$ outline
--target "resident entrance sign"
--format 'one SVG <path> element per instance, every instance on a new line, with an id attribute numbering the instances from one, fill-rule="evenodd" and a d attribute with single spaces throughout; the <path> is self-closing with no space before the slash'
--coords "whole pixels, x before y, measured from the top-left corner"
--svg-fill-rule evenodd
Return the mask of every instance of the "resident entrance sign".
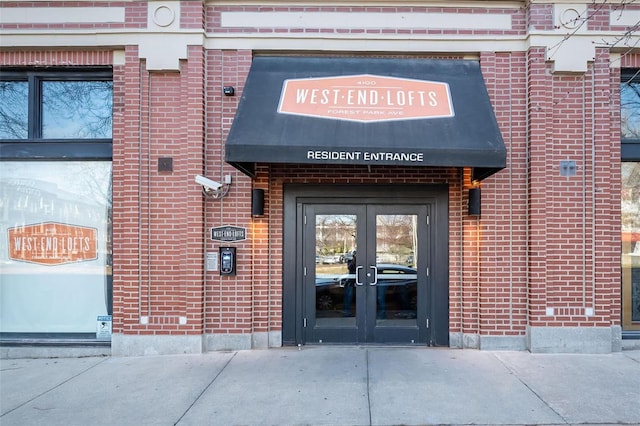
<path id="1" fill-rule="evenodd" d="M 454 113 L 448 83 L 364 74 L 360 75 L 319 78 L 291 79 L 284 81 L 278 109 L 279 113 L 367 123 L 372 122 L 453 117 Z"/>
<path id="2" fill-rule="evenodd" d="M 506 151 L 478 61 L 463 60 L 332 57 L 257 56 L 253 60 L 225 146 L 225 161 L 249 176 L 255 177 L 258 164 L 292 164 L 433 167 L 469 167 L 474 180 L 481 180 L 506 166 Z"/>

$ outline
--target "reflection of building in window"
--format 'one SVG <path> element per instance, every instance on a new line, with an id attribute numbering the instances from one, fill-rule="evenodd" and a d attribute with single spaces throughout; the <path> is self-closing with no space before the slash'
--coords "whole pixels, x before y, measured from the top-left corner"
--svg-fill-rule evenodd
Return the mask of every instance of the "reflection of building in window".
<path id="1" fill-rule="evenodd" d="M 3 188 L 3 194 L 8 206 L 8 218 L 20 219 L 19 221 L 27 223 L 32 216 L 37 220 L 41 220 L 44 215 L 54 220 L 72 220 L 93 221 L 104 216 L 104 206 L 93 200 L 89 199 L 81 194 L 72 193 L 64 190 L 53 184 L 38 179 L 12 179 L 7 182 L 0 182 Z"/>
<path id="2" fill-rule="evenodd" d="M 111 162 L 57 162 L 3 162 L 3 170 L 8 171 L 0 180 L 0 230 L 4 236 L 0 241 L 0 257 L 6 261 L 9 250 L 7 235 L 9 229 L 16 229 L 24 226 L 48 223 L 58 223 L 67 225 L 99 229 L 97 250 L 99 257 L 111 263 L 111 181 Z M 35 249 L 34 256 L 41 252 Z M 65 254 L 74 255 L 65 249 Z M 18 249 L 14 240 L 14 251 Z"/>

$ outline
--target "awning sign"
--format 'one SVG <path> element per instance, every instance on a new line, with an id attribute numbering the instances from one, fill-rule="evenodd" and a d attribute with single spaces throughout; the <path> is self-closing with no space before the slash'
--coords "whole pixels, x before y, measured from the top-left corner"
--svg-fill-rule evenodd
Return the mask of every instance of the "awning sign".
<path id="1" fill-rule="evenodd" d="M 93 228 L 53 222 L 33 224 L 8 229 L 9 249 L 9 258 L 13 260 L 22 261 L 44 265 L 57 265 L 97 259 L 97 229 Z"/>
<path id="2" fill-rule="evenodd" d="M 371 122 L 448 117 L 454 116 L 448 83 L 363 74 L 359 75 L 319 78 L 288 79 L 284 81 L 278 109 L 278 113 L 361 122 Z"/>
<path id="3" fill-rule="evenodd" d="M 422 167 L 471 167 L 473 180 L 481 180 L 506 167 L 507 152 L 478 61 L 467 60 L 376 58 L 355 57 L 265 56 L 254 57 L 225 146 L 225 161 L 249 176 L 255 177 L 257 164 L 302 164 Z"/>
<path id="4" fill-rule="evenodd" d="M 211 228 L 211 239 L 216 241 L 229 242 L 238 241 L 246 239 L 246 228 L 231 226 L 224 226 Z"/>

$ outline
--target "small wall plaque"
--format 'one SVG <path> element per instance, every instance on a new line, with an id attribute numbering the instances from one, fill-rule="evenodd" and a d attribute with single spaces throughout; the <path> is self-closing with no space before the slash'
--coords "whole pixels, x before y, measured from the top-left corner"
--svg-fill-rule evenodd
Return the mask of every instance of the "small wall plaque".
<path id="1" fill-rule="evenodd" d="M 173 158 L 171 157 L 162 157 L 158 159 L 158 171 L 161 172 L 172 172 L 173 170 Z"/>
<path id="2" fill-rule="evenodd" d="M 560 161 L 560 175 L 563 176 L 575 176 L 576 174 L 576 162 L 574 161 Z"/>
<path id="3" fill-rule="evenodd" d="M 246 238 L 246 228 L 239 227 L 226 225 L 226 226 L 217 227 L 211 228 L 211 239 L 215 241 L 229 242 L 245 240 Z"/>

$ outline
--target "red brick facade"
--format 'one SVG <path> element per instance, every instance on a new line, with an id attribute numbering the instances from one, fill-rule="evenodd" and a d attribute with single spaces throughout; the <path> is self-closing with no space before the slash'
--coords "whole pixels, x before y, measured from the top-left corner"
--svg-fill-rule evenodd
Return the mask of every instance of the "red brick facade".
<path id="1" fill-rule="evenodd" d="M 276 338 L 282 328 L 283 201 L 285 184 L 444 184 L 448 186 L 449 232 L 449 330 L 452 346 L 492 347 L 486 337 L 520 339 L 524 348 L 535 350 L 537 344 L 530 330 L 553 327 L 609 330 L 615 341 L 621 318 L 620 265 L 620 130 L 619 97 L 620 67 L 640 68 L 640 54 L 613 55 L 606 46 L 595 48 L 595 57 L 585 59 L 586 72 L 557 72 L 548 46 L 532 44 L 522 49 L 529 30 L 554 32 L 554 4 L 520 3 L 516 6 L 484 7 L 485 2 L 462 8 L 369 5 L 339 6 L 282 5 L 278 6 L 218 5 L 199 0 L 175 2 L 2 2 L 1 11 L 16 8 L 123 8 L 125 21 L 102 23 L 20 23 L 0 21 L 0 30 L 13 36 L 0 43 L 0 67 L 61 67 L 102 65 L 112 67 L 114 86 L 113 137 L 113 322 L 114 341 L 114 353 L 145 353 L 148 346 L 163 346 L 158 341 L 136 349 L 116 347 L 140 336 L 190 336 L 203 339 L 202 350 L 217 348 L 206 343 L 207 336 L 242 336 L 254 347 L 280 345 Z M 300 40 L 298 49 L 284 44 L 287 55 L 319 54 L 314 38 L 328 36 L 345 40 L 345 49 L 325 56 L 373 56 L 441 58 L 464 58 L 469 51 L 404 51 L 401 43 L 396 51 L 348 51 L 349 37 L 399 39 L 408 44 L 412 37 L 486 40 L 474 54 L 479 62 L 507 150 L 507 168 L 482 181 L 482 217 L 466 215 L 467 191 L 471 184 L 468 170 L 457 168 L 376 167 L 372 172 L 362 166 L 259 165 L 254 180 L 224 162 L 225 140 L 233 121 L 254 54 L 269 54 L 273 47 L 260 45 L 263 35 Z M 511 28 L 421 28 L 329 27 L 322 21 L 315 27 L 237 27 L 223 25 L 224 12 L 360 13 L 373 15 L 442 13 L 510 16 Z M 70 31 L 105 31 L 105 36 L 146 29 L 151 7 L 164 4 L 179 12 L 177 31 L 198 35 L 203 44 L 187 44 L 175 70 L 149 68 L 149 48 L 143 53 L 138 41 L 86 42 L 71 48 L 42 44 L 46 39 L 11 45 L 32 30 L 64 34 Z M 229 224 L 245 227 L 250 238 L 234 244 L 239 252 L 236 277 L 205 271 L 205 256 L 222 245 L 207 238 L 209 228 Z M 199 173 L 218 179 L 231 174 L 232 182 L 228 196 L 214 202 L 207 200 L 192 178 Z M 607 16 L 613 6 L 588 6 L 594 17 L 588 21 L 589 31 L 626 31 L 627 27 L 609 27 Z M 265 189 L 265 217 L 251 218 L 251 188 Z M 493 51 L 490 37 L 518 39 L 518 49 Z M 575 161 L 577 174 L 562 177 L 559 166 L 565 160 Z M 173 159 L 173 171 L 158 171 L 159 158 Z M 223 96 L 222 86 L 234 86 L 235 97 Z M 561 351 L 564 342 L 549 345 Z M 263 335 L 270 335 L 266 344 L 259 341 Z"/>

